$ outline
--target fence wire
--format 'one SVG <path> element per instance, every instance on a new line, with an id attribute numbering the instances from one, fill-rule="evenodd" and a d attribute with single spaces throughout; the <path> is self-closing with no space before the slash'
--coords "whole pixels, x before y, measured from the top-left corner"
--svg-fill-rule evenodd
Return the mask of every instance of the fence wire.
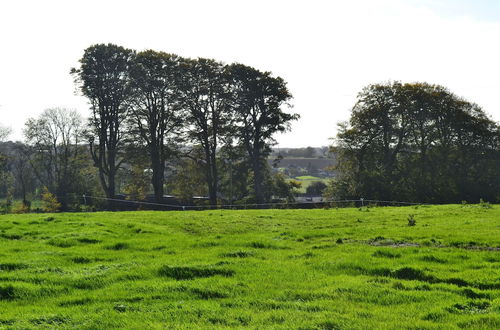
<path id="1" fill-rule="evenodd" d="M 163 203 L 159 203 L 103 197 L 84 195 L 81 196 L 85 205 L 92 200 L 108 201 L 132 205 L 142 206 L 141 205 L 173 210 L 203 210 L 226 209 L 249 209 L 272 208 L 318 208 L 333 207 L 338 206 L 335 204 L 351 204 L 355 207 L 375 206 L 380 204 L 406 206 L 417 205 L 428 205 L 424 203 L 420 203 L 399 201 L 393 201 L 366 199 L 362 198 L 358 199 L 332 200 L 314 201 L 294 201 L 262 203 L 227 204 L 207 205 L 184 205 Z"/>

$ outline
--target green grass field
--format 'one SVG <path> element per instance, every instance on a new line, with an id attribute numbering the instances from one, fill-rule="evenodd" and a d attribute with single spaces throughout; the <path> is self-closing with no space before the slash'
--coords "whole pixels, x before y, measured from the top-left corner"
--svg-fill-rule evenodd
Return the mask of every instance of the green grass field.
<path id="1" fill-rule="evenodd" d="M 456 328 L 487 329 L 500 328 L 500 207 L 484 208 L 476 206 L 448 206 L 393 207 L 316 210 L 277 210 L 150 212 L 0 215 L 0 328 L 69 328 L 92 329 L 128 328 L 191 328 L 373 329 L 452 329 Z M 407 226 L 409 214 L 414 215 L 416 226 Z"/>

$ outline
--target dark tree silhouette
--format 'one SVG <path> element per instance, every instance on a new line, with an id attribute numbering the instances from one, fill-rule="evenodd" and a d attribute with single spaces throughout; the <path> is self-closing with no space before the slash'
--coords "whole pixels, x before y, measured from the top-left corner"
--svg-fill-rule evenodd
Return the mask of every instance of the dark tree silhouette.
<path id="1" fill-rule="evenodd" d="M 175 55 L 148 50 L 137 54 L 130 69 L 131 85 L 133 90 L 132 115 L 133 119 L 132 128 L 146 144 L 150 158 L 152 173 L 152 183 L 156 201 L 161 202 L 164 193 L 165 175 L 165 163 L 168 156 L 172 152 L 182 133 L 182 112 L 179 106 L 179 90 L 177 81 L 179 73 L 180 58 Z"/>
<path id="2" fill-rule="evenodd" d="M 129 78 L 129 68 L 134 55 L 134 51 L 112 44 L 97 44 L 86 49 L 83 56 L 80 60 L 80 67 L 70 70 L 82 94 L 89 99 L 92 112 L 90 123 L 89 141 L 91 154 L 94 162 L 94 166 L 98 168 L 100 181 L 107 198 L 115 198 L 115 178 L 122 161 L 119 157 L 122 146 L 124 132 L 122 125 L 128 113 L 131 94 Z"/>
<path id="3" fill-rule="evenodd" d="M 267 169 L 267 158 L 271 151 L 271 147 L 275 142 L 273 135 L 278 132 L 283 132 L 289 129 L 290 122 L 299 118 L 299 114 L 290 114 L 283 111 L 282 107 L 289 106 L 288 102 L 292 97 L 286 86 L 285 81 L 279 77 L 272 77 L 271 72 L 263 72 L 241 64 L 233 64 L 229 68 L 233 86 L 236 130 L 235 135 L 246 151 L 253 174 L 253 180 L 256 203 L 264 203 L 264 173 Z"/>

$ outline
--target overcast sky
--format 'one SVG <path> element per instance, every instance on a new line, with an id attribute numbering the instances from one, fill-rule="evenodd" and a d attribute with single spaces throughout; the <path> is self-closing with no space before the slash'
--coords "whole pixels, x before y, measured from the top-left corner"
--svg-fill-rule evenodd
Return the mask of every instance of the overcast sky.
<path id="1" fill-rule="evenodd" d="M 238 62 L 268 71 L 285 79 L 294 98 L 292 111 L 299 113 L 302 118 L 292 126 L 292 132 L 277 137 L 280 147 L 325 146 L 336 132 L 336 123 L 347 119 L 360 89 L 367 84 L 395 80 L 406 82 L 423 81 L 445 85 L 456 94 L 479 104 L 496 121 L 500 121 L 500 0 L 357 0 L 331 1 L 251 0 L 246 1 L 190 0 L 167 1 L 85 0 L 0 1 L 0 124 L 10 126 L 15 131 L 10 138 L 22 140 L 22 128 L 27 118 L 37 116 L 44 109 L 54 106 L 76 108 L 86 117 L 89 113 L 86 99 L 77 95 L 69 70 L 77 65 L 84 49 L 92 44 L 110 42 L 138 50 L 154 49 L 190 57 L 210 57 L 229 63 Z"/>

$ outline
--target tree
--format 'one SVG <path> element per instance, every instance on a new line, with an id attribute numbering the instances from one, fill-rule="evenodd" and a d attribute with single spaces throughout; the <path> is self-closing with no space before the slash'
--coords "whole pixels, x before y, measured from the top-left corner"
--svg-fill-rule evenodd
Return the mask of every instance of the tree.
<path id="1" fill-rule="evenodd" d="M 30 166 L 30 161 L 31 153 L 32 149 L 28 146 L 24 144 L 20 143 L 16 143 L 10 155 L 11 159 L 11 169 L 15 181 L 15 185 L 17 192 L 22 198 L 23 205 L 28 207 L 30 205 L 30 201 L 28 199 L 28 194 L 32 192 L 36 185 L 36 180 L 34 172 L 32 166 Z"/>
<path id="2" fill-rule="evenodd" d="M 31 147 L 31 151 L 27 151 L 31 154 L 30 160 L 31 166 L 37 178 L 49 191 L 57 196 L 62 202 L 63 209 L 67 209 L 67 193 L 77 191 L 75 184 L 82 168 L 79 145 L 82 137 L 83 125 L 82 119 L 76 111 L 62 108 L 51 108 L 43 111 L 39 118 L 35 118 L 28 119 L 25 125 L 24 133 L 27 144 Z"/>
<path id="3" fill-rule="evenodd" d="M 188 135 L 190 139 L 201 146 L 203 153 L 202 158 L 198 160 L 204 168 L 208 191 L 210 204 L 216 206 L 219 180 L 217 161 L 217 149 L 223 145 L 225 139 L 229 134 L 232 128 L 232 121 L 230 90 L 230 81 L 225 67 L 222 63 L 208 59 L 200 58 L 196 60 L 187 60 L 183 63 L 182 78 L 180 82 L 180 103 L 187 112 L 186 117 Z"/>
<path id="4" fill-rule="evenodd" d="M 4 153 L 0 152 L 0 191 L 4 193 L 6 193 L 9 188 L 6 184 L 11 181 L 11 177 L 10 177 L 8 172 L 7 171 L 7 162 L 8 158 Z M 11 131 L 9 127 L 0 126 L 0 142 L 7 138 Z"/>
<path id="5" fill-rule="evenodd" d="M 267 158 L 271 151 L 271 147 L 275 142 L 272 136 L 278 132 L 283 132 L 289 129 L 290 122 L 299 118 L 299 114 L 290 114 L 283 111 L 282 106 L 289 106 L 288 102 L 292 97 L 283 79 L 278 77 L 272 77 L 270 72 L 263 72 L 241 64 L 232 64 L 229 69 L 233 83 L 236 135 L 246 152 L 253 174 L 254 190 L 256 202 L 261 203 L 265 202 L 264 193 L 264 174 Z"/>
<path id="6" fill-rule="evenodd" d="M 194 148 L 191 153 L 190 157 L 186 157 L 175 159 L 176 165 L 167 185 L 170 192 L 176 196 L 182 204 L 193 204 L 193 197 L 198 196 L 206 196 L 208 192 L 208 188 L 206 182 L 205 168 L 198 160 L 203 158 L 203 150 L 200 148 Z"/>
<path id="7" fill-rule="evenodd" d="M 327 186 L 324 182 L 320 181 L 314 181 L 316 182 L 312 182 L 306 189 L 306 194 L 310 196 L 321 196 L 327 187 Z"/>
<path id="8" fill-rule="evenodd" d="M 5 140 L 10 134 L 11 133 L 11 129 L 9 127 L 3 126 L 0 125 L 0 142 Z"/>
<path id="9" fill-rule="evenodd" d="M 124 132 L 122 125 L 129 111 L 131 93 L 130 88 L 129 69 L 134 56 L 134 51 L 112 44 L 98 44 L 89 47 L 84 51 L 84 55 L 80 60 L 80 67 L 71 69 L 71 73 L 75 78 L 75 82 L 83 95 L 89 99 L 92 113 L 89 125 L 89 137 L 90 150 L 94 165 L 99 171 L 100 182 L 108 198 L 115 198 L 115 178 L 123 159 L 119 159 L 122 147 Z"/>
<path id="10" fill-rule="evenodd" d="M 248 187 L 250 171 L 245 149 L 241 145 L 235 144 L 231 138 L 229 138 L 224 146 L 219 149 L 218 154 L 218 162 L 221 174 L 219 187 L 220 193 L 226 204 L 233 204 L 234 201 L 245 199 L 248 203 L 253 196 L 249 196 L 249 194 L 252 190 Z"/>
<path id="11" fill-rule="evenodd" d="M 179 71 L 180 60 L 178 56 L 170 54 L 148 50 L 137 54 L 132 63 L 130 71 L 131 84 L 133 96 L 133 126 L 139 136 L 147 146 L 152 172 L 152 183 L 156 200 L 161 203 L 164 192 L 165 174 L 165 161 L 174 148 L 174 144 L 180 135 L 182 119 L 181 113 L 178 103 L 178 85 L 176 81 Z"/>
<path id="12" fill-rule="evenodd" d="M 286 180 L 284 176 L 280 173 L 278 173 L 272 177 L 272 183 L 267 185 L 271 187 L 272 193 L 274 196 L 282 199 L 286 199 L 287 202 L 295 202 L 295 196 L 298 192 L 301 187 L 301 183 L 297 181 L 293 180 Z"/>
<path id="13" fill-rule="evenodd" d="M 57 212 L 61 209 L 62 205 L 61 204 L 55 196 L 46 188 L 48 187 L 44 187 L 42 193 L 42 199 L 43 205 L 42 203 L 42 208 L 44 212 L 52 213 Z"/>
<path id="14" fill-rule="evenodd" d="M 500 185 L 499 150 L 500 139 L 498 125 L 489 119 L 479 106 L 458 97 L 441 86 L 424 83 L 407 84 L 395 83 L 371 85 L 362 90 L 352 111 L 350 121 L 340 125 L 334 149 L 338 154 L 338 168 L 340 176 L 328 192 L 334 191 L 335 198 L 351 198 L 362 197 L 374 199 L 402 199 L 419 202 L 457 202 L 461 200 L 479 200 L 480 196 L 495 200 Z"/>

